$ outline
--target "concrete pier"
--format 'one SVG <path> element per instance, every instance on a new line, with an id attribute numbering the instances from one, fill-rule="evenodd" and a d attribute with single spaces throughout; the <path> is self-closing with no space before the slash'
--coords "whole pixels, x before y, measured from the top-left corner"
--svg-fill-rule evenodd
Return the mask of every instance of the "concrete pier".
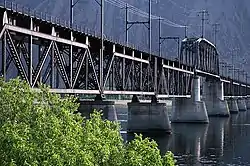
<path id="1" fill-rule="evenodd" d="M 224 91 L 223 82 L 219 80 L 216 80 L 212 79 L 210 80 L 206 80 L 203 87 L 203 99 L 205 102 L 208 115 L 209 116 L 228 117 L 230 114 L 227 101 L 224 98 Z"/>
<path id="2" fill-rule="evenodd" d="M 239 111 L 247 111 L 246 103 L 244 98 L 238 98 L 237 100 Z"/>
<path id="3" fill-rule="evenodd" d="M 171 127 L 169 119 L 167 110 L 166 103 L 160 103 L 154 102 L 148 103 L 132 102 L 127 104 L 128 106 L 128 118 L 127 131 L 129 132 L 150 133 L 171 133 Z"/>
<path id="4" fill-rule="evenodd" d="M 247 110 L 250 109 L 250 97 L 248 97 L 245 99 Z"/>
<path id="5" fill-rule="evenodd" d="M 192 88 L 193 88 L 191 96 L 192 96 L 191 99 L 187 98 L 177 98 L 173 99 L 172 108 L 172 113 L 171 122 L 174 123 L 208 123 L 209 121 L 205 104 L 202 100 L 201 102 L 200 89 L 200 77 L 194 76 L 193 80 L 193 84 Z"/>
<path id="6" fill-rule="evenodd" d="M 230 113 L 231 114 L 235 114 L 239 113 L 239 110 L 237 100 L 233 98 L 228 98 L 227 101 Z"/>
<path id="7" fill-rule="evenodd" d="M 78 109 L 82 116 L 86 117 L 87 119 L 90 118 L 90 114 L 95 110 L 99 111 L 102 110 L 103 115 L 103 119 L 106 119 L 112 121 L 117 121 L 117 116 L 115 106 L 115 102 L 113 101 L 103 101 L 99 100 L 93 101 L 89 101 L 79 100 L 80 105 Z"/>

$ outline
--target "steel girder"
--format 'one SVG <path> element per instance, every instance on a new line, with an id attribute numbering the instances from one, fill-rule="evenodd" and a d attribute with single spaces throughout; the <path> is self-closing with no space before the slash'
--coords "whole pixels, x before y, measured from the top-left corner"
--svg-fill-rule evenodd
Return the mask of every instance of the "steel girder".
<path id="1" fill-rule="evenodd" d="M 100 77 L 100 60 L 98 51 L 92 51 L 89 47 L 88 43 L 85 44 L 72 41 L 55 36 L 29 30 L 16 26 L 5 24 L 0 35 L 2 39 L 2 68 L 1 72 L 7 79 L 19 76 L 30 84 L 31 87 L 36 88 L 40 83 L 49 84 L 53 92 L 62 93 L 111 94 L 129 94 L 171 96 L 186 96 L 191 94 L 192 76 L 194 73 L 194 68 L 192 68 L 192 63 L 194 66 L 197 53 L 196 46 L 188 43 L 188 46 L 182 46 L 182 51 L 181 62 L 187 62 L 190 66 L 156 57 L 135 55 L 134 51 L 130 54 L 116 52 L 116 44 L 112 52 L 108 49 L 104 50 L 103 67 L 103 79 L 104 85 L 102 88 L 99 83 Z M 209 59 L 209 51 L 212 47 L 207 43 L 200 42 L 200 54 L 198 69 L 216 74 L 216 65 L 211 64 L 217 60 L 217 56 L 213 56 Z M 236 92 L 240 94 L 243 92 L 241 85 L 241 89 Z M 15 68 L 15 73 L 10 73 L 12 68 Z"/>
<path id="2" fill-rule="evenodd" d="M 131 56 L 124 54 L 113 51 L 115 52 L 107 53 L 106 53 L 104 57 L 104 86 L 105 90 L 110 91 L 124 91 L 139 92 L 154 93 L 154 89 L 153 70 L 153 65 L 149 63 L 149 60 L 146 60 L 141 57 L 139 58 L 134 56 L 134 55 Z M 132 54 L 134 54 L 133 51 Z"/>
<path id="3" fill-rule="evenodd" d="M 190 38 L 192 39 L 187 39 L 182 42 L 180 54 L 180 63 L 195 67 L 198 70 L 208 73 L 219 75 L 219 59 L 218 54 L 216 49 L 211 43 L 204 39 L 196 38 Z"/>
<path id="4" fill-rule="evenodd" d="M 57 89 L 59 93 L 64 89 L 68 89 L 64 91 L 68 93 L 70 89 L 80 90 L 84 93 L 100 93 L 102 88 L 99 84 L 99 55 L 95 53 L 91 53 L 88 46 L 74 43 L 60 38 L 36 32 L 6 24 L 2 31 L 2 42 L 6 49 L 3 49 L 2 60 L 4 67 L 2 66 L 2 72 L 6 77 L 6 79 L 12 78 L 18 76 L 29 83 L 31 87 L 35 88 L 41 83 L 50 85 L 52 89 Z M 118 92 L 127 94 L 166 95 L 185 95 L 190 94 L 191 89 L 190 88 L 191 79 L 190 74 L 186 70 L 170 67 L 171 69 L 164 68 L 164 64 L 158 62 L 159 58 L 145 59 L 145 58 L 132 55 L 132 56 L 116 52 L 105 51 L 104 54 L 103 64 L 104 78 L 104 94 L 117 94 Z M 15 75 L 9 71 L 10 65 L 16 69 Z M 71 44 L 73 46 L 72 57 L 72 63 L 70 63 Z M 39 44 L 28 39 L 39 40 Z M 32 52 L 28 47 L 34 47 Z M 72 69 L 72 79 L 70 72 L 71 67 Z"/>
<path id="5" fill-rule="evenodd" d="M 81 44 L 74 45 L 70 42 L 65 40 L 57 40 L 59 39 L 52 36 L 45 35 L 38 32 L 31 34 L 29 30 L 23 31 L 21 30 L 24 28 L 20 28 L 9 25 L 6 25 L 2 32 L 2 68 L 1 72 L 7 80 L 8 79 L 18 76 L 22 79 L 28 82 L 31 87 L 37 87 L 39 83 L 48 84 L 49 79 L 49 85 L 53 88 L 61 88 L 68 89 L 79 88 L 89 90 L 100 90 L 97 74 L 95 68 L 92 57 L 88 48 L 84 44 L 83 48 Z M 41 44 L 38 45 L 33 42 L 32 47 L 36 48 L 35 51 L 37 51 L 36 55 L 33 55 L 34 53 L 27 49 L 27 45 L 30 45 L 32 42 L 25 40 L 32 37 L 37 37 Z M 70 45 L 73 45 L 73 63 L 71 65 L 69 59 L 71 55 L 69 53 Z M 16 71 L 11 73 L 10 66 L 15 68 Z M 70 69 L 72 65 L 72 78 L 70 78 Z M 88 70 L 84 70 L 84 66 L 88 66 Z M 32 69 L 30 74 L 29 69 Z M 31 81 L 29 78 L 32 77 Z M 85 80 L 90 80 L 86 82 Z"/>

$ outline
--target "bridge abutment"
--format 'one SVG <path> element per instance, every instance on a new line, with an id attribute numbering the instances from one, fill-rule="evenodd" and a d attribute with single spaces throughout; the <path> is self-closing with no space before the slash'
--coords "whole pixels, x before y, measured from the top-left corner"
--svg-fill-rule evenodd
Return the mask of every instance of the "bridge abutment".
<path id="1" fill-rule="evenodd" d="M 237 101 L 238 107 L 240 112 L 241 111 L 247 111 L 247 109 L 246 102 L 244 98 L 238 98 Z"/>
<path id="2" fill-rule="evenodd" d="M 176 98 L 173 100 L 172 109 L 173 113 L 171 121 L 173 123 L 208 123 L 209 121 L 206 109 L 205 103 L 202 100 L 201 102 L 200 89 L 200 77 L 196 76 L 195 75 L 193 79 L 193 83 L 192 90 L 191 99 L 187 98 Z"/>
<path id="3" fill-rule="evenodd" d="M 231 114 L 235 114 L 239 113 L 239 110 L 237 100 L 233 98 L 228 98 L 227 101 L 230 113 Z"/>
<path id="4" fill-rule="evenodd" d="M 112 121 L 117 121 L 117 115 L 115 107 L 115 102 L 113 101 L 104 101 L 97 98 L 93 101 L 89 101 L 81 100 L 77 101 L 81 104 L 80 105 L 77 112 L 82 113 L 80 114 L 88 119 L 90 118 L 90 114 L 95 110 L 99 111 L 102 110 L 103 116 L 102 118 L 105 119 Z"/>
<path id="5" fill-rule="evenodd" d="M 224 82 L 212 79 L 210 80 L 206 80 L 203 87 L 203 99 L 205 102 L 207 110 L 208 116 L 216 116 L 227 117 L 230 115 L 228 106 L 227 102 L 224 98 L 224 88 L 223 83 Z"/>
<path id="6" fill-rule="evenodd" d="M 136 132 L 149 133 L 160 132 L 171 133 L 171 127 L 168 115 L 167 106 L 166 108 L 166 103 L 159 103 L 152 99 L 152 103 L 143 103 L 133 97 L 133 98 L 132 102 L 128 103 L 128 122 L 127 131 L 130 132 Z"/>

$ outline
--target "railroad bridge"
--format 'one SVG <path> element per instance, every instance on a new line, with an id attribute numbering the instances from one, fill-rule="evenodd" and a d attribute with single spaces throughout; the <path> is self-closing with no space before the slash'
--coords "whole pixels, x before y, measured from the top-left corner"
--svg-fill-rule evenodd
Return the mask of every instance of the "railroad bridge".
<path id="1" fill-rule="evenodd" d="M 1 55 L 0 59 L 1 63 L 0 71 L 5 81 L 18 76 L 23 80 L 27 81 L 32 88 L 37 88 L 39 82 L 51 86 L 50 91 L 61 94 L 73 94 L 96 95 L 95 101 L 81 101 L 80 109 L 82 113 L 94 108 L 100 108 L 104 109 L 104 114 L 110 119 L 116 119 L 114 102 L 102 100 L 102 96 L 117 95 L 127 95 L 132 97 L 132 102 L 128 104 L 128 115 L 129 119 L 128 124 L 129 131 L 161 130 L 166 131 L 171 130 L 166 107 L 166 103 L 159 103 L 157 99 L 171 99 L 173 112 L 171 118 L 171 122 L 188 122 L 209 123 L 208 116 L 228 116 L 232 113 L 237 113 L 240 111 L 246 111 L 250 104 L 247 97 L 250 92 L 250 85 L 245 81 L 228 77 L 223 77 L 219 70 L 220 57 L 215 45 L 204 38 L 186 38 L 182 40 L 180 52 L 177 60 L 172 60 L 164 58 L 135 49 L 107 39 L 100 38 L 100 36 L 91 34 L 80 28 L 70 28 L 69 24 L 64 23 L 41 14 L 38 16 L 14 5 L 2 7 L 0 7 L 0 21 Z M 141 96 L 151 97 L 152 101 L 148 103 L 138 101 Z M 101 47 L 103 42 L 103 53 Z"/>

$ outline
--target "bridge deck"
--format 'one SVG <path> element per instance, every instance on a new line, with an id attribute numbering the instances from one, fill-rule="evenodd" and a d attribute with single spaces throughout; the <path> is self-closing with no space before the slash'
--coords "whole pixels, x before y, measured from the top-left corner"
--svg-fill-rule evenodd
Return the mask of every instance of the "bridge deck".
<path id="1" fill-rule="evenodd" d="M 183 63 L 188 54 L 180 56 L 180 60 L 172 60 L 156 56 L 132 47 L 125 46 L 120 43 L 104 38 L 104 55 L 102 60 L 100 60 L 100 46 L 101 38 L 88 33 L 82 29 L 73 29 L 69 28 L 68 24 L 60 24 L 44 17 L 36 17 L 29 13 L 25 13 L 23 9 L 20 11 L 17 7 L 5 8 L 0 5 L 0 16 L 4 19 L 0 19 L 2 43 L 7 46 L 3 50 L 1 61 L 3 65 L 1 66 L 3 75 L 8 78 L 15 77 L 15 75 L 23 76 L 29 82 L 32 87 L 36 87 L 38 82 L 48 84 L 51 86 L 53 92 L 62 93 L 100 94 L 127 95 L 158 95 L 162 97 L 185 97 L 190 96 L 192 79 L 192 75 L 197 75 L 223 81 L 229 89 L 231 82 L 235 86 L 250 88 L 250 86 L 239 80 L 233 80 L 229 77 L 222 77 L 218 72 L 218 68 L 211 63 L 218 63 L 215 55 L 203 54 L 199 49 L 210 49 L 215 46 L 203 39 L 198 39 L 196 43 L 203 41 L 202 46 L 198 45 L 198 51 L 193 53 L 192 57 L 198 57 L 195 64 L 192 65 L 191 61 Z M 11 67 L 16 68 L 14 73 L 8 73 Z M 39 53 L 33 53 L 35 49 Z M 7 10 L 7 15 L 4 14 Z M 184 50 L 188 48 L 181 48 Z"/>

